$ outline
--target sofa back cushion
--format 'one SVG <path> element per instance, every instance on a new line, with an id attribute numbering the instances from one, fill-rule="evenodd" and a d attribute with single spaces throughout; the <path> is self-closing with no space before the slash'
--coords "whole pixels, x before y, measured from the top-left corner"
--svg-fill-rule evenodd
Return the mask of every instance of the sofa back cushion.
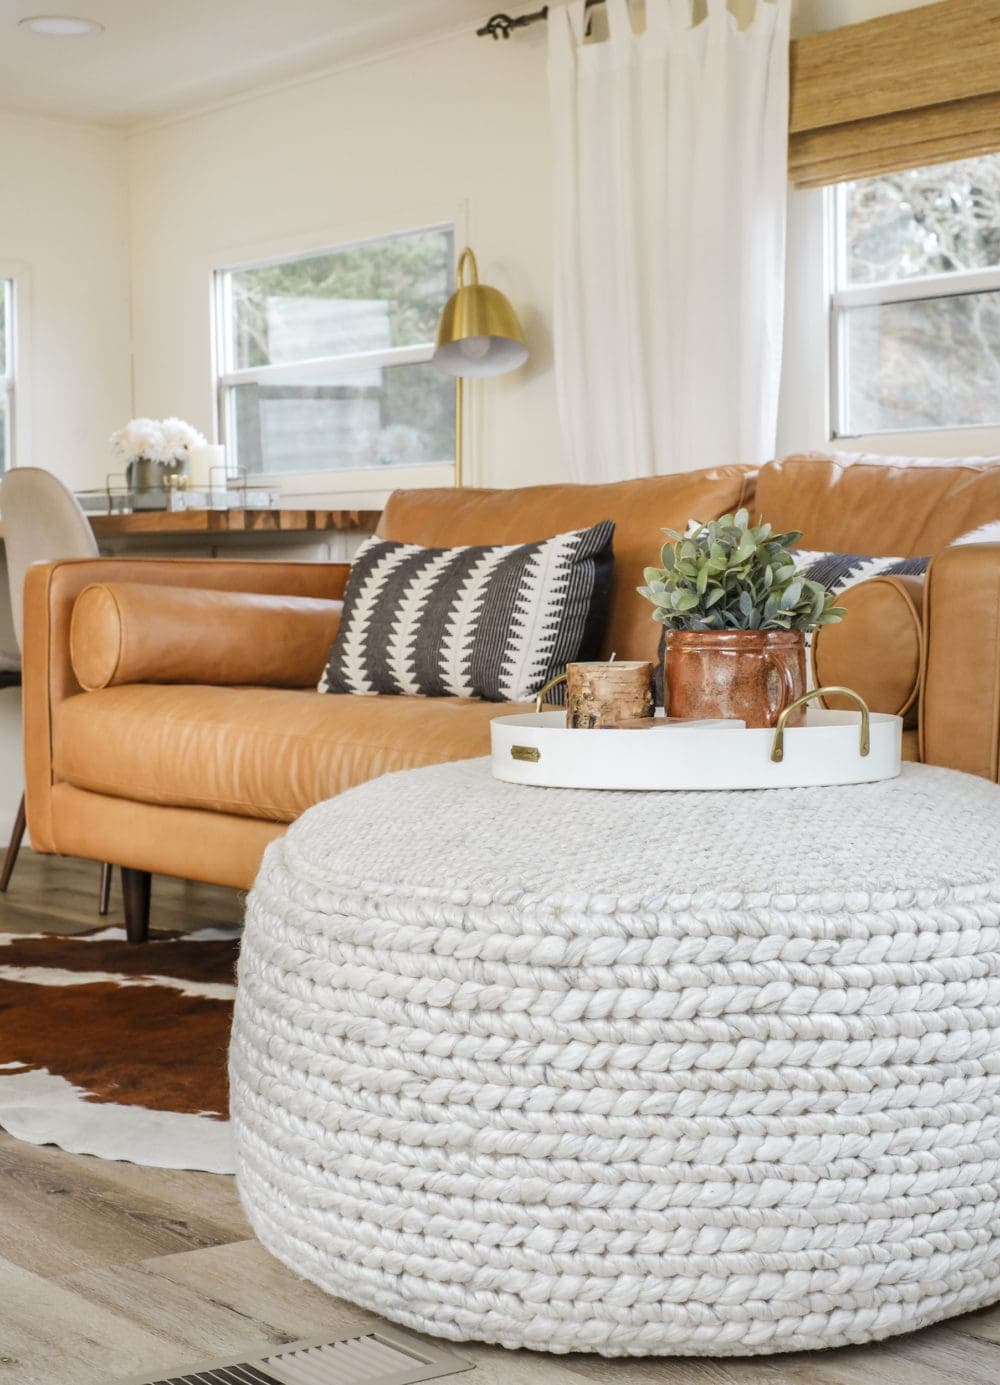
<path id="1" fill-rule="evenodd" d="M 764 466 L 759 473 L 754 508 L 777 528 L 802 530 L 801 548 L 878 556 L 893 555 L 912 557 L 935 554 L 964 533 L 1000 516 L 1000 458 L 931 459 L 882 457 L 860 454 L 797 454 Z"/>
<path id="2" fill-rule="evenodd" d="M 705 521 L 753 502 L 753 469 L 735 466 L 605 484 L 559 484 L 507 490 L 465 489 L 426 489 L 394 492 L 387 504 L 376 532 L 382 538 L 428 546 L 529 543 L 610 520 L 615 522 L 613 575 L 610 611 L 602 655 L 615 651 L 621 659 L 655 659 L 660 628 L 651 618 L 651 608 L 635 591 L 642 582 L 643 568 L 658 563 L 663 527 L 682 528 L 692 516 Z"/>

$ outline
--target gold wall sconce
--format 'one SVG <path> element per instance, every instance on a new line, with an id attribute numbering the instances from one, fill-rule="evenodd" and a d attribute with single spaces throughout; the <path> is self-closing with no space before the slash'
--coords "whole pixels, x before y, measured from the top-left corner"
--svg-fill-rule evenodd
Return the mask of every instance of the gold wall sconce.
<path id="1" fill-rule="evenodd" d="M 464 477 L 464 378 L 494 376 L 512 372 L 527 360 L 528 350 L 517 314 L 508 299 L 497 289 L 479 283 L 477 263 L 471 247 L 462 249 L 457 268 L 457 288 L 444 307 L 440 318 L 433 363 L 443 373 L 455 377 L 455 485 L 461 487 Z"/>

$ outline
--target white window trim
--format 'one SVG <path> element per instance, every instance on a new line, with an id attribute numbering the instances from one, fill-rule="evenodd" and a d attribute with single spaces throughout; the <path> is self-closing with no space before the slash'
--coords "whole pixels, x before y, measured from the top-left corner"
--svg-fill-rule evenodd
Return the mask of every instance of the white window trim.
<path id="1" fill-rule="evenodd" d="M 275 254 L 259 251 L 252 257 L 228 262 L 212 268 L 212 332 L 217 441 L 227 446 L 227 461 L 231 481 L 237 478 L 254 488 L 278 490 L 286 496 L 328 497 L 332 492 L 351 495 L 358 506 L 380 505 L 391 490 L 405 486 L 409 488 L 450 485 L 454 480 L 455 458 L 415 465 L 239 474 L 235 464 L 235 447 L 228 444 L 234 436 L 232 387 L 237 384 L 274 382 L 293 377 L 303 369 L 326 371 L 333 377 L 347 370 L 426 363 L 433 359 L 435 344 L 431 342 L 380 351 L 314 358 L 287 364 L 238 369 L 233 362 L 231 275 L 240 271 L 329 254 L 366 243 L 431 230 L 451 230 L 456 248 L 465 234 L 466 208 L 462 206 L 454 216 L 422 219 L 400 230 L 398 224 L 390 229 L 375 229 L 341 238 L 333 237 L 292 250 L 285 248 Z"/>
<path id="2" fill-rule="evenodd" d="M 17 466 L 17 398 L 16 394 L 18 322 L 17 309 L 17 289 L 15 275 L 4 275 L 0 281 L 2 286 L 6 339 L 5 372 L 0 379 L 0 389 L 3 393 L 5 402 L 5 454 L 7 468 Z"/>
<path id="3" fill-rule="evenodd" d="M 908 438 L 924 434 L 939 439 L 946 435 L 1000 433 L 1000 416 L 994 424 L 955 424 L 946 428 L 920 427 L 898 431 L 883 429 L 864 434 L 849 432 L 842 424 L 842 415 L 846 408 L 846 317 L 851 309 L 955 297 L 1000 290 L 1000 266 L 855 285 L 847 284 L 844 232 L 846 209 L 846 187 L 842 184 L 830 190 L 826 218 L 831 241 L 832 289 L 830 296 L 830 388 L 829 411 L 831 441 L 856 441 L 860 438 Z"/>
<path id="4" fill-rule="evenodd" d="M 1000 287 L 1000 266 L 991 269 L 960 271 L 896 281 L 847 286 L 834 291 L 832 297 L 833 307 L 869 306 L 910 301 L 921 301 L 941 297 L 953 297 L 994 290 Z"/>
<path id="5" fill-rule="evenodd" d="M 835 188 L 801 189 L 789 188 L 785 322 L 782 377 L 776 452 L 778 456 L 814 450 L 902 457 L 977 457 L 1000 456 L 1000 426 L 962 425 L 951 428 L 850 435 L 834 433 L 832 412 L 837 382 L 834 372 L 839 356 L 835 337 L 839 327 L 834 299 L 837 295 L 878 288 L 874 284 L 838 290 L 833 227 Z M 892 285 L 901 291 L 903 300 L 913 296 L 913 284 L 925 282 L 911 280 Z M 941 276 L 953 282 L 956 276 Z"/>
<path id="6" fill-rule="evenodd" d="M 8 467 L 30 464 L 32 453 L 32 339 L 32 283 L 30 266 L 21 261 L 0 259 L 0 281 L 10 281 L 9 300 L 10 317 L 7 370 L 0 387 L 4 389 L 9 404 Z"/>

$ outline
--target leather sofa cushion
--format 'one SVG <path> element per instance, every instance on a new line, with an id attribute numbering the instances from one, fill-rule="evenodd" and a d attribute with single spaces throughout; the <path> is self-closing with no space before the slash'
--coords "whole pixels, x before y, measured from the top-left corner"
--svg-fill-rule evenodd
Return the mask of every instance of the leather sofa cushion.
<path id="1" fill-rule="evenodd" d="M 73 670 L 82 688 L 92 690 L 123 684 L 156 683 L 192 683 L 302 688 L 315 687 L 340 622 L 341 601 L 117 582 L 87 585 L 75 601 L 70 630 L 70 647 Z"/>
<path id="2" fill-rule="evenodd" d="M 865 581 L 837 595 L 837 604 L 846 608 L 843 622 L 822 627 L 813 637 L 811 651 L 815 686 L 836 685 L 851 687 L 865 700 L 871 710 L 903 716 L 906 725 L 916 725 L 918 689 L 923 655 L 923 631 L 922 610 L 924 578 L 908 576 L 884 576 Z M 853 709 L 849 699 L 832 697 L 826 703 L 833 708 Z"/>
<path id="3" fill-rule="evenodd" d="M 315 803 L 383 773 L 489 754 L 489 721 L 498 714 L 528 708 L 456 698 L 369 697 L 266 688 L 130 685 L 79 694 L 60 703 L 55 714 L 53 767 L 56 778 L 85 789 L 147 803 L 199 808 L 287 823 Z"/>
<path id="4" fill-rule="evenodd" d="M 311 805 L 380 774 L 489 753 L 489 720 L 510 711 L 530 709 L 465 700 L 328 695 L 292 690 L 132 685 L 73 696 L 60 704 L 55 721 L 54 770 L 57 781 L 128 801 L 206 810 L 282 823 L 291 821 Z M 916 732 L 904 732 L 904 758 L 917 759 Z"/>
<path id="5" fill-rule="evenodd" d="M 388 501 L 377 529 L 379 537 L 417 545 L 450 547 L 483 544 L 521 544 L 546 539 L 555 534 L 586 528 L 609 518 L 615 522 L 614 562 L 609 618 L 601 657 L 616 651 L 618 658 L 656 660 L 660 626 L 652 620 L 650 606 L 635 593 L 643 581 L 643 568 L 659 562 L 663 527 L 684 528 L 690 518 L 708 520 L 753 503 L 754 472 L 748 467 L 735 466 L 601 484 L 557 484 L 507 490 L 466 489 L 424 489 L 394 492 Z"/>
<path id="6" fill-rule="evenodd" d="M 852 454 L 794 455 L 762 467 L 758 477 L 754 513 L 759 513 L 777 529 L 802 531 L 801 548 L 844 553 L 914 557 L 935 555 L 961 535 L 992 519 L 1000 519 L 1000 458 L 971 458 L 952 460 L 905 459 Z"/>

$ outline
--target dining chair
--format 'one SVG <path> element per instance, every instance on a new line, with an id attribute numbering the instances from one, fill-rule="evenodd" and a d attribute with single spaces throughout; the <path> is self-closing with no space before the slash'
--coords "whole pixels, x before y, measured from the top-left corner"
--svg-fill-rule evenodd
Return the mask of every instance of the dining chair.
<path id="1" fill-rule="evenodd" d="M 89 521 L 73 493 L 52 473 L 42 468 L 16 467 L 4 473 L 0 482 L 0 506 L 13 625 L 18 649 L 23 648 L 23 589 L 27 568 L 35 563 L 66 559 L 99 557 L 99 552 Z M 13 830 L 0 871 L 0 894 L 7 891 L 26 828 L 25 801 L 22 795 Z M 102 863 L 98 913 L 106 915 L 109 907 L 112 869 L 108 863 Z"/>

